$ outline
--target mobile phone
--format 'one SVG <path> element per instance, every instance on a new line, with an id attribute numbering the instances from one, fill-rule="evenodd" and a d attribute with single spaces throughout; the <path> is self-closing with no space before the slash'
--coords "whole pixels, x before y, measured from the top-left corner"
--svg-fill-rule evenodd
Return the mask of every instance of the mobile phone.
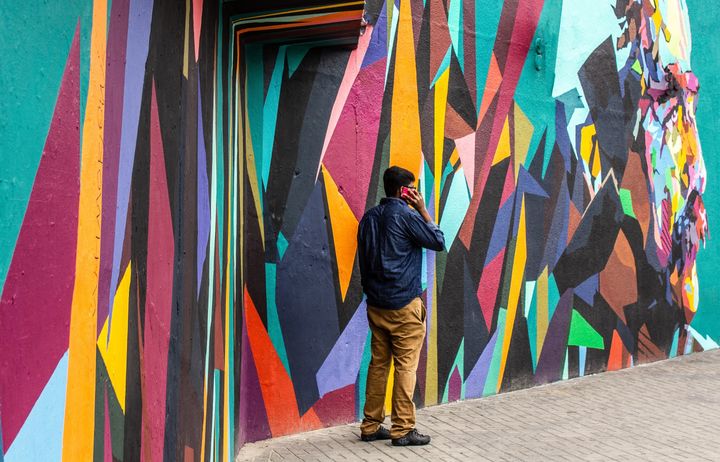
<path id="1" fill-rule="evenodd" d="M 401 190 L 401 197 L 403 197 L 408 196 L 409 190 L 410 189 L 402 185 Z"/>

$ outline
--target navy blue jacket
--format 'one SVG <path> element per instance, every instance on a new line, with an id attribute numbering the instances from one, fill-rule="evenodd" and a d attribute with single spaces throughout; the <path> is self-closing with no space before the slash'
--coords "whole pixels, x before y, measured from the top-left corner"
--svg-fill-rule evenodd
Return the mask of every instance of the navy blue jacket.
<path id="1" fill-rule="evenodd" d="M 419 213 L 412 209 L 400 198 L 389 197 L 381 199 L 380 204 L 366 212 L 358 227 L 358 252 L 362 286 L 367 298 L 368 305 L 389 309 L 400 309 L 422 293 L 421 280 L 422 258 L 422 247 L 438 251 L 446 249 L 443 232 L 433 223 L 426 223 Z"/>

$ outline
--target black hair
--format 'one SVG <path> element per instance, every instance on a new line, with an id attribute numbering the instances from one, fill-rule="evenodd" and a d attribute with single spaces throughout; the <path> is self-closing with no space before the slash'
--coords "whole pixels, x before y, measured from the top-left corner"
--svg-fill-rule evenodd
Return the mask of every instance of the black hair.
<path id="1" fill-rule="evenodd" d="M 403 168 L 396 166 L 392 166 L 385 170 L 383 177 L 383 183 L 386 196 L 391 197 L 396 196 L 401 187 L 412 185 L 415 181 L 415 177 L 413 173 Z"/>

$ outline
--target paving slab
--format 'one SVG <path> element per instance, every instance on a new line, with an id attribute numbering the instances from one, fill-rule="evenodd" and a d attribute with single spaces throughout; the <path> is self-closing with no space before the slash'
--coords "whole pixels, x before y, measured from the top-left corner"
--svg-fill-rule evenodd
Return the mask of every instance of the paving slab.
<path id="1" fill-rule="evenodd" d="M 393 447 L 387 440 L 368 443 L 359 440 L 359 423 L 319 430 L 245 445 L 238 454 L 237 461 L 280 461 L 291 460 L 314 461 L 452 461 L 461 460 L 484 461 L 720 461 L 720 350 L 712 350 L 614 372 L 608 372 L 484 398 L 429 407 L 417 411 L 418 430 L 433 437 L 429 446 L 409 448 Z"/>

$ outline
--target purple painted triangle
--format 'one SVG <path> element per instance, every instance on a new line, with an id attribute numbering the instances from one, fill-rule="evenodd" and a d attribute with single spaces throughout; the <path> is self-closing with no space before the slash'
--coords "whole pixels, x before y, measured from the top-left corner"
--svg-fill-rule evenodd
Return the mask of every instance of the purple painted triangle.
<path id="1" fill-rule="evenodd" d="M 79 121 L 79 27 L 78 23 L 67 61 L 55 109 L 27 208 L 0 301 L 0 371 L 0 407 L 3 411 L 2 440 L 6 448 L 10 446 L 68 346 L 70 317 L 74 283 L 78 220 L 80 144 Z"/>
<path id="2" fill-rule="evenodd" d="M 538 362 L 535 378 L 536 383 L 541 384 L 557 381 L 561 378 L 567 344 L 572 307 L 573 293 L 572 289 L 567 289 L 559 300 L 546 334 L 542 350 Z"/>
<path id="3" fill-rule="evenodd" d="M 246 324 L 243 322 L 242 335 L 242 347 L 239 409 L 237 445 L 240 446 L 247 442 L 257 441 L 271 437 L 271 433 L 266 414 L 265 407 L 254 358 L 252 354 L 248 337 Z"/>

